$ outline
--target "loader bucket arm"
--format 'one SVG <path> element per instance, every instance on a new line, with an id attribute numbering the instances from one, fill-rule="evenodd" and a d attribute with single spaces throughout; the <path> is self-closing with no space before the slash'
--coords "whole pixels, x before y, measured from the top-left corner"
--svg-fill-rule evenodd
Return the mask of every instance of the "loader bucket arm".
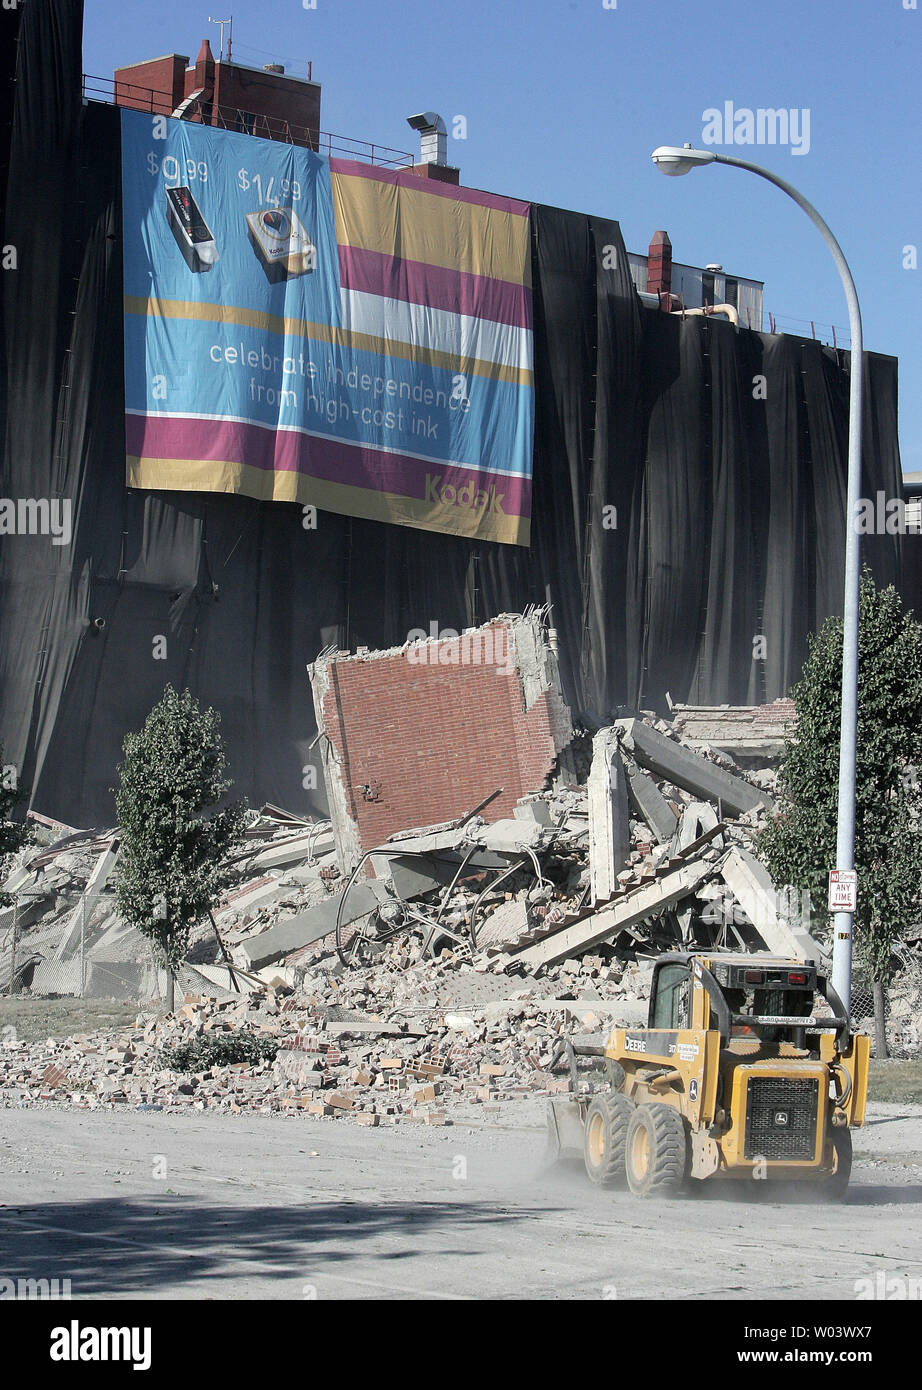
<path id="1" fill-rule="evenodd" d="M 725 997 L 719 984 L 709 970 L 698 961 L 694 961 L 692 967 L 694 976 L 700 983 L 707 993 L 716 1018 L 722 1046 L 726 1046 L 730 1038 L 731 1024 L 731 1013 Z"/>

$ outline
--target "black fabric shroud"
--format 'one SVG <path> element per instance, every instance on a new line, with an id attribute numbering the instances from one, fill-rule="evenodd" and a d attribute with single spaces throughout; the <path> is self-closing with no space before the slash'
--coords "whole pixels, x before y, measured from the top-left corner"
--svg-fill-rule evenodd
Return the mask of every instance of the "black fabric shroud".
<path id="1" fill-rule="evenodd" d="M 0 537 L 0 741 L 39 810 L 79 826 L 112 822 L 115 771 L 125 730 L 138 727 L 168 679 L 219 709 L 237 792 L 305 812 L 325 810 L 323 788 L 312 789 L 304 769 L 319 762 L 306 664 L 325 646 L 399 645 L 413 628 L 463 628 L 501 612 L 549 601 L 558 638 L 565 694 L 576 716 L 596 726 L 622 706 L 664 708 L 665 696 L 698 703 L 757 702 L 784 694 L 800 672 L 809 631 L 841 608 L 849 357 L 810 341 L 744 331 L 715 318 L 669 316 L 640 306 L 617 222 L 537 205 L 532 210 L 536 401 L 533 524 L 531 549 L 482 543 L 322 513 L 317 531 L 304 531 L 300 507 L 222 495 L 128 491 L 124 482 L 119 111 L 81 100 L 82 4 L 31 0 L 22 16 L 3 243 L 20 247 L 19 270 L 3 275 L 0 497 L 69 498 L 73 506 L 73 543 L 55 548 L 45 536 Z M 866 355 L 865 495 L 900 496 L 896 360 Z M 863 548 L 880 582 L 900 580 L 899 537 L 875 536 Z M 36 217 L 44 230 L 39 255 L 30 243 Z M 764 637 L 765 659 L 753 659 L 755 637 Z M 167 657 L 153 659 L 163 637 Z"/>

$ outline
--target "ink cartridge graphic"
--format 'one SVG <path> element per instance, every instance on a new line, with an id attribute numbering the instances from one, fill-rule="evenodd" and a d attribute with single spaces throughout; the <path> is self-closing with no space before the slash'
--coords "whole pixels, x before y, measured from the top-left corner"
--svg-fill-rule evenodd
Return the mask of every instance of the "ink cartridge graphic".
<path id="1" fill-rule="evenodd" d="M 275 282 L 304 274 L 314 270 L 316 249 L 299 218 L 291 207 L 258 211 L 246 215 L 250 242 L 269 280 Z"/>
<path id="2" fill-rule="evenodd" d="M 206 223 L 191 191 L 186 185 L 167 189 L 167 219 L 178 246 L 190 270 L 195 273 L 208 271 L 219 258 L 213 235 Z"/>

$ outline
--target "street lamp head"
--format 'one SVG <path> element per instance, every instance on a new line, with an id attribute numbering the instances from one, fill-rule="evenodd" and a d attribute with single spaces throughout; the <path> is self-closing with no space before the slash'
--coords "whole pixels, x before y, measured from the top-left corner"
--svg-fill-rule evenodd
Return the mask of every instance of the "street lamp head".
<path id="1" fill-rule="evenodd" d="M 682 147 L 668 146 L 658 147 L 651 156 L 654 163 L 663 174 L 670 176 L 680 176 L 688 173 L 691 169 L 715 161 L 716 155 L 712 152 L 695 149 L 688 143 Z"/>

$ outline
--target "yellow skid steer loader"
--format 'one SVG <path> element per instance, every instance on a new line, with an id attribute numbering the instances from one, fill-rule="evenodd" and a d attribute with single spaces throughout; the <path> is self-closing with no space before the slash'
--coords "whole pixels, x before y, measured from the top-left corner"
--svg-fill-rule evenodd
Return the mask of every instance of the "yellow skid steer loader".
<path id="1" fill-rule="evenodd" d="M 604 1049 L 610 1085 L 592 1094 L 578 1094 L 575 1060 L 571 1055 L 571 1095 L 548 1103 L 548 1129 L 552 1153 L 562 1157 L 582 1154 L 589 1177 L 600 1185 L 626 1184 L 636 1196 L 676 1193 L 690 1179 L 757 1177 L 772 1180 L 812 1180 L 833 1196 L 842 1196 L 849 1182 L 852 1154 L 850 1127 L 865 1123 L 870 1038 L 851 1029 L 846 1009 L 815 963 L 764 955 L 710 952 L 664 954 L 654 965 L 647 1028 L 615 1028 Z"/>

